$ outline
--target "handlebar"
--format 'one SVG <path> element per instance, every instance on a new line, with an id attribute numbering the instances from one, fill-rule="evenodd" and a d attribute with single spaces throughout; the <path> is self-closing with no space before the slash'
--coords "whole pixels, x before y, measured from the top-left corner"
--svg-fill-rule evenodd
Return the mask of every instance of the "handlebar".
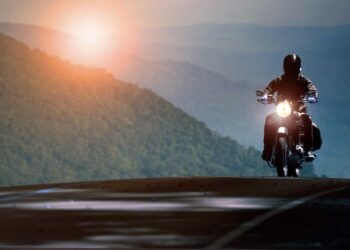
<path id="1" fill-rule="evenodd" d="M 258 97 L 257 102 L 259 102 L 263 104 L 270 104 L 274 102 L 273 97 L 272 95 L 266 95 Z"/>
<path id="2" fill-rule="evenodd" d="M 276 97 L 272 96 L 274 95 L 268 94 L 264 91 L 257 90 L 256 93 L 257 98 L 257 102 L 259 102 L 263 104 L 267 104 L 276 103 L 278 102 L 278 97 Z M 309 93 L 306 97 L 301 98 L 300 102 L 307 103 L 313 104 L 318 102 L 318 98 L 313 93 Z"/>

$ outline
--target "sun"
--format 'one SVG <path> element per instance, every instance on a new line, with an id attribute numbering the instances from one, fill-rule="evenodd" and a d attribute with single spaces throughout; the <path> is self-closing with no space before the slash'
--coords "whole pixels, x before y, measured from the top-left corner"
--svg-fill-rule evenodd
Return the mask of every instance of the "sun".
<path id="1" fill-rule="evenodd" d="M 84 45 L 96 47 L 101 48 L 105 47 L 108 37 L 105 26 L 97 21 L 86 20 L 80 22 L 75 25 L 74 29 L 74 33 Z"/>

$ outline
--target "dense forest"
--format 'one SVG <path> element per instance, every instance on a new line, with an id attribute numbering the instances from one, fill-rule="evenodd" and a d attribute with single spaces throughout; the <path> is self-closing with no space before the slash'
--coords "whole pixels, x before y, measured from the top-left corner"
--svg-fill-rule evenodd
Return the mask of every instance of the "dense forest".
<path id="1" fill-rule="evenodd" d="M 266 167 L 260 159 L 260 152 L 252 148 L 245 148 L 232 139 L 220 135 L 208 129 L 204 123 L 198 121 L 147 89 L 142 89 L 133 84 L 119 81 L 103 69 L 89 68 L 83 65 L 74 65 L 57 57 L 52 57 L 37 49 L 33 50 L 9 37 L 0 34 L 0 146 L 1 150 L 0 161 L 0 185 L 7 185 L 78 181 L 87 180 L 168 176 L 222 176 L 233 175 L 248 176 L 271 175 L 271 170 Z"/>

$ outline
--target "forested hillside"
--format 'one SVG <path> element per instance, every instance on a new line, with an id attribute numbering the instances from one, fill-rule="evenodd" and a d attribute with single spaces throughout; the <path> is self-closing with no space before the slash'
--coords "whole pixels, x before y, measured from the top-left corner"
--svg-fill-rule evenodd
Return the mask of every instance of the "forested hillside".
<path id="1" fill-rule="evenodd" d="M 260 153 L 251 147 L 247 149 L 230 138 L 222 137 L 208 129 L 205 124 L 198 121 L 147 89 L 141 89 L 135 85 L 119 81 L 102 69 L 95 69 L 80 65 L 75 65 L 55 57 L 51 57 L 36 49 L 32 50 L 11 38 L 0 34 L 0 145 L 1 149 L 0 162 L 0 185 L 8 185 L 104 179 L 163 176 L 266 175 L 272 172 L 260 161 Z"/>
<path id="2" fill-rule="evenodd" d="M 130 46 L 136 51 L 129 51 L 129 54 L 119 50 L 95 50 L 90 47 L 78 46 L 80 42 L 77 38 L 51 29 L 24 24 L 0 23 L 0 31 L 33 48 L 38 48 L 50 54 L 56 54 L 75 63 L 82 63 L 105 68 L 112 73 L 119 79 L 129 82 L 133 82 L 142 87 L 146 87 L 196 118 L 206 123 L 210 129 L 217 131 L 221 134 L 236 139 L 244 145 L 262 146 L 262 136 L 263 124 L 266 114 L 265 110 L 254 102 L 256 89 L 247 81 L 232 81 L 219 74 L 185 61 L 162 60 L 160 61 L 146 60 L 141 57 L 148 55 L 142 49 L 142 45 Z M 167 53 L 188 56 L 194 51 L 179 51 L 171 47 Z M 164 51 L 164 47 L 158 46 L 161 55 Z M 243 129 L 250 132 L 242 133 Z M 145 33 L 145 38 L 149 37 Z"/>

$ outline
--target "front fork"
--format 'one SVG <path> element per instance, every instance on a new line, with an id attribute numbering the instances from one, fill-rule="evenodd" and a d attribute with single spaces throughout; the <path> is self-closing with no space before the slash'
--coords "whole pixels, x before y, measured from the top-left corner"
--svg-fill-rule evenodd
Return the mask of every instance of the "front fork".
<path id="1" fill-rule="evenodd" d="M 285 137 L 287 141 L 288 147 L 287 152 L 288 150 L 287 158 L 285 162 L 285 165 L 292 166 L 297 169 L 301 169 L 301 165 L 304 160 L 303 158 L 304 154 L 304 133 L 300 126 L 298 132 L 298 133 L 297 137 L 296 137 L 289 133 L 289 130 L 287 126 L 280 126 L 277 130 L 277 132 L 275 140 L 275 144 L 276 146 L 277 141 L 281 136 Z"/>
<path id="2" fill-rule="evenodd" d="M 274 150 L 275 152 L 276 150 L 276 146 L 280 137 L 284 137 L 286 138 L 287 146 L 287 150 L 289 155 L 289 143 L 288 132 L 288 128 L 285 126 L 280 126 L 279 128 L 278 126 L 277 132 L 275 137 Z M 285 164 L 283 165 L 287 165 L 288 160 L 288 156 L 286 160 L 285 158 Z M 274 165 L 274 158 L 272 162 Z"/>

